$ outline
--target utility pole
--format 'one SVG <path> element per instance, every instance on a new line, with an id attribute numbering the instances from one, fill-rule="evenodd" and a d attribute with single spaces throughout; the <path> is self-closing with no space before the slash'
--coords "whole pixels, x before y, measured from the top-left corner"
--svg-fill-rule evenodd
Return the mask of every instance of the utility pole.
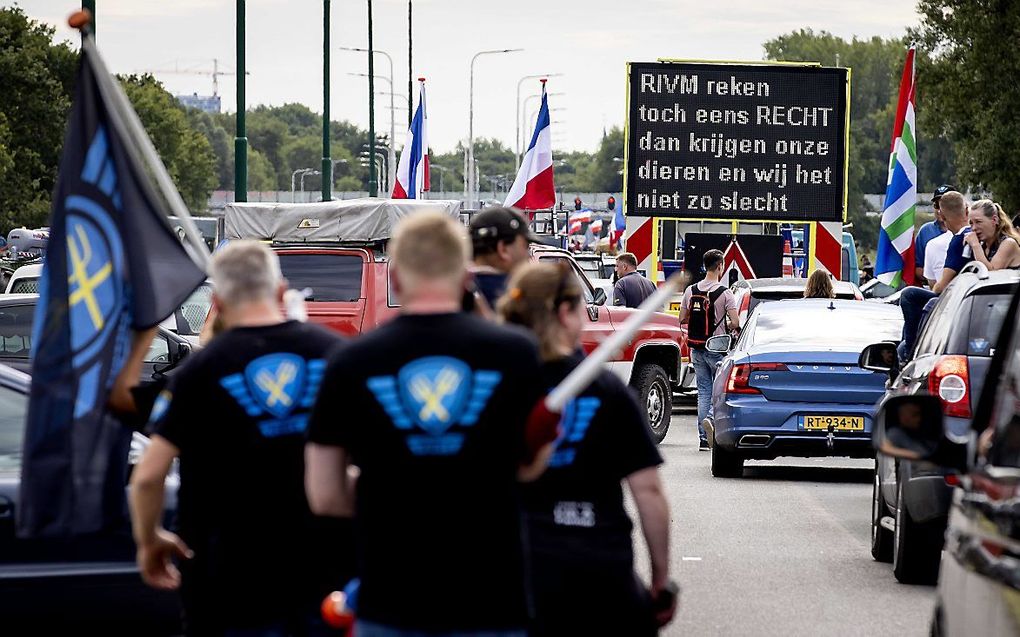
<path id="1" fill-rule="evenodd" d="M 373 21 L 372 0 L 367 0 L 368 14 L 368 72 L 369 114 L 369 156 L 374 158 L 376 137 L 375 128 L 374 103 L 374 65 L 373 42 Z M 373 158 L 369 165 L 369 197 L 378 197 L 378 186 L 375 162 Z"/>
<path id="2" fill-rule="evenodd" d="M 408 95 L 408 129 L 411 126 L 413 114 L 413 73 L 412 54 L 413 50 L 412 45 L 412 0 L 408 0 Z M 391 145 L 395 141 L 391 139 Z"/>
<path id="3" fill-rule="evenodd" d="M 323 101 L 322 130 L 322 150 L 321 187 L 322 201 L 328 201 L 332 199 L 332 166 L 330 142 L 330 119 L 329 115 L 330 97 L 330 0 L 324 0 L 323 7 Z"/>
<path id="4" fill-rule="evenodd" d="M 96 0 L 82 0 L 82 8 L 89 12 L 92 19 L 88 21 L 92 24 L 92 39 L 96 40 Z M 85 39 L 85 32 L 83 29 L 82 34 L 82 38 Z M 408 86 L 410 86 L 411 82 L 408 78 Z"/>
<path id="5" fill-rule="evenodd" d="M 246 102 L 245 97 L 245 0 L 236 0 L 236 99 L 235 168 L 234 201 L 239 202 L 247 202 L 247 145 L 245 121 Z"/>

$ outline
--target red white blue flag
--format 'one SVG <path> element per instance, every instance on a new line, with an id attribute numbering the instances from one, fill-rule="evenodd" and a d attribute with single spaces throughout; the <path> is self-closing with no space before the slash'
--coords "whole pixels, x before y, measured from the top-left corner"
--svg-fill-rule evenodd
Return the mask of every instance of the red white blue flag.
<path id="1" fill-rule="evenodd" d="M 428 149 L 427 136 L 427 120 L 424 79 L 419 77 L 420 89 L 420 95 L 419 104 L 407 134 L 405 145 L 401 152 L 391 199 L 421 199 L 422 193 L 430 190 Z"/>
<path id="2" fill-rule="evenodd" d="M 551 209 L 555 203 L 555 194 L 551 140 L 550 117 L 545 83 L 542 79 L 542 101 L 532 138 L 515 180 L 508 193 L 504 205 L 527 211 Z"/>

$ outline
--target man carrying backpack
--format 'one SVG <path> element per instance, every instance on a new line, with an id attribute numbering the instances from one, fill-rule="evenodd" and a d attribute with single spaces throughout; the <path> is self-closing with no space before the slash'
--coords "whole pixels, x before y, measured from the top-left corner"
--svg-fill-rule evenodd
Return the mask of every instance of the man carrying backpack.
<path id="1" fill-rule="evenodd" d="M 738 308 L 733 294 L 720 282 L 725 270 L 724 255 L 720 250 L 713 249 L 706 252 L 703 258 L 703 263 L 706 273 L 704 280 L 688 287 L 684 292 L 679 316 L 680 324 L 688 324 L 688 342 L 691 358 L 695 371 L 698 394 L 698 427 L 701 451 L 709 451 L 714 432 L 712 402 L 712 388 L 717 365 L 725 355 L 708 351 L 705 347 L 708 338 L 727 333 L 726 319 L 728 318 L 732 329 L 739 329 Z"/>

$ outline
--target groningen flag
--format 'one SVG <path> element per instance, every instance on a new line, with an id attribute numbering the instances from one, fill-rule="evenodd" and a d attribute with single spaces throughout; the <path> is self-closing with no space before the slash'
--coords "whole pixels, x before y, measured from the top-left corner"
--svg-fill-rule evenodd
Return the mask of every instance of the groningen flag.
<path id="1" fill-rule="evenodd" d="M 126 521 L 125 485 L 130 431 L 106 413 L 108 393 L 131 348 L 132 331 L 150 328 L 172 313 L 205 278 L 165 219 L 172 203 L 165 189 L 157 191 L 149 179 L 166 177 L 163 165 L 142 164 L 141 153 L 152 147 L 139 143 L 140 124 L 117 82 L 107 73 L 90 37 L 84 39 L 51 216 L 49 249 L 45 259 L 32 339 L 32 380 L 25 436 L 18 524 L 20 534 L 28 536 L 59 536 L 97 532 L 117 527 Z"/>
<path id="2" fill-rule="evenodd" d="M 908 52 L 900 85 L 899 100 L 893 134 L 884 210 L 882 216 L 875 267 L 875 273 L 879 280 L 894 287 L 914 283 L 914 219 L 917 196 L 917 184 L 915 110 L 915 50 L 912 46 Z"/>

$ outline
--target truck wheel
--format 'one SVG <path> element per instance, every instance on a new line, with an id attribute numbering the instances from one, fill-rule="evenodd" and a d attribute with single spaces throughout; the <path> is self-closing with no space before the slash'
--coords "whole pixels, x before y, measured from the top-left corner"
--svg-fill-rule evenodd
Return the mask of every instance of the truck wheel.
<path id="1" fill-rule="evenodd" d="M 736 452 L 725 449 L 716 442 L 712 445 L 711 452 L 711 470 L 713 477 L 736 478 L 742 477 L 743 473 L 743 459 Z"/>
<path id="2" fill-rule="evenodd" d="M 672 409 L 672 390 L 667 376 L 663 368 L 656 364 L 646 364 L 639 367 L 633 375 L 631 385 L 637 391 L 639 403 L 645 407 L 651 433 L 656 443 L 661 443 L 665 437 L 670 425 Z"/>
<path id="3" fill-rule="evenodd" d="M 906 584 L 925 584 L 934 585 L 937 581 L 944 536 L 944 527 L 939 520 L 922 523 L 915 522 L 911 517 L 906 507 L 904 495 L 904 481 L 900 480 L 898 487 L 896 513 L 896 527 L 894 535 L 893 572 L 898 582 Z"/>
<path id="4" fill-rule="evenodd" d="M 881 491 L 877 462 L 873 483 L 871 534 L 871 554 L 876 561 L 888 563 L 892 561 L 893 555 L 893 534 L 887 529 L 881 526 L 880 520 L 888 514 L 888 508 Z"/>

